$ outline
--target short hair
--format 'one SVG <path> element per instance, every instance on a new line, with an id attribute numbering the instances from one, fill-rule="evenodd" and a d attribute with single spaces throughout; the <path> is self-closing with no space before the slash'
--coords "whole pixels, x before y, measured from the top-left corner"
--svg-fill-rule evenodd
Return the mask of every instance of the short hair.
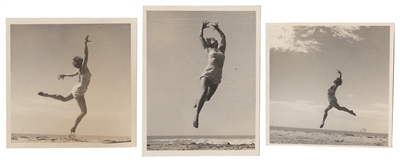
<path id="1" fill-rule="evenodd" d="M 210 42 L 211 39 L 215 40 L 215 43 L 216 41 L 218 46 L 218 40 L 217 40 L 213 37 L 209 37 L 211 38 L 206 38 L 207 45 L 210 46 L 211 45 Z"/>
<path id="2" fill-rule="evenodd" d="M 75 63 L 75 67 L 80 68 L 81 68 L 83 62 L 83 58 L 79 56 L 75 56 L 73 59 L 73 60 L 76 64 Z"/>

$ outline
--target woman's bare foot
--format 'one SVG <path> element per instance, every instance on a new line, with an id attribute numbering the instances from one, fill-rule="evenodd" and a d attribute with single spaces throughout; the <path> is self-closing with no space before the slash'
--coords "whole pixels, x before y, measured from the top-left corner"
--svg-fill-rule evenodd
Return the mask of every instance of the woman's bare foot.
<path id="1" fill-rule="evenodd" d="M 69 136 L 69 138 L 75 138 L 76 137 L 75 132 L 71 132 Z"/>
<path id="2" fill-rule="evenodd" d="M 47 97 L 48 95 L 48 94 L 43 92 L 39 92 L 38 95 L 40 96 Z"/>
<path id="3" fill-rule="evenodd" d="M 193 122 L 193 126 L 194 128 L 198 128 L 199 124 L 198 122 L 198 118 L 196 115 L 195 118 Z"/>
<path id="4" fill-rule="evenodd" d="M 71 134 L 75 133 L 76 129 L 75 127 L 74 127 L 70 129 Z"/>
<path id="5" fill-rule="evenodd" d="M 350 110 L 350 112 L 349 113 L 355 116 L 357 115 L 352 111 L 354 110 Z"/>
<path id="6" fill-rule="evenodd" d="M 195 101 L 194 108 L 198 108 L 197 107 L 198 100 L 196 99 Z"/>

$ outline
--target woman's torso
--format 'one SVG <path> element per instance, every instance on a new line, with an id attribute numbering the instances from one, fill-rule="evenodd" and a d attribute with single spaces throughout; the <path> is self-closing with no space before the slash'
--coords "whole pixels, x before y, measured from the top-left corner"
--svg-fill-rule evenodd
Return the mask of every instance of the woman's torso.
<path id="1" fill-rule="evenodd" d="M 79 70 L 79 81 L 77 81 L 83 85 L 88 86 L 90 82 L 90 79 L 92 75 L 89 70 L 87 67 L 85 70 Z"/>
<path id="2" fill-rule="evenodd" d="M 328 94 L 327 92 L 328 96 L 328 99 L 331 100 L 337 100 L 335 96 L 335 94 L 337 87 L 334 85 L 332 86 L 328 89 Z"/>
<path id="3" fill-rule="evenodd" d="M 224 64 L 225 56 L 225 54 L 223 52 L 217 49 L 209 48 L 207 55 L 208 59 L 208 66 L 214 67 L 217 68 L 221 68 L 221 70 Z"/>

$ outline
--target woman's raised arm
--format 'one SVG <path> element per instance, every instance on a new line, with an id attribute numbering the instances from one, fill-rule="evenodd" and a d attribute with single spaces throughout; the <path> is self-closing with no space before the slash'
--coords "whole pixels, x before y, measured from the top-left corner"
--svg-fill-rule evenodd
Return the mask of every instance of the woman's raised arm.
<path id="1" fill-rule="evenodd" d="M 89 53 L 87 45 L 88 42 L 90 42 L 92 41 L 88 40 L 89 35 L 85 38 L 85 42 L 84 45 L 85 43 L 84 56 L 85 54 L 84 59 L 82 66 L 82 68 L 87 68 L 88 58 Z"/>
<path id="2" fill-rule="evenodd" d="M 213 25 L 212 25 L 214 28 L 214 30 L 218 30 L 217 31 L 220 35 L 221 39 L 221 43 L 219 49 L 223 52 L 225 52 L 226 46 L 226 39 L 225 35 L 219 27 L 218 24 L 218 22 L 217 22 Z"/>
<path id="3" fill-rule="evenodd" d="M 210 27 L 208 26 L 209 22 L 207 21 L 203 21 L 202 26 L 201 28 L 199 37 L 202 45 L 203 49 L 206 49 L 208 46 L 206 41 L 203 36 L 203 31 L 204 29 Z"/>

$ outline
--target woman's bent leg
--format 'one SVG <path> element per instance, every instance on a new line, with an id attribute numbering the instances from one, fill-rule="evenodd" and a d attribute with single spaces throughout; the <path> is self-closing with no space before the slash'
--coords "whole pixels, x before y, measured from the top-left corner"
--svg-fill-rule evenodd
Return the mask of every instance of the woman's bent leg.
<path id="1" fill-rule="evenodd" d="M 202 108 L 206 99 L 208 93 L 209 85 L 210 87 L 210 82 L 207 78 L 203 77 L 200 80 L 202 91 L 200 98 L 198 99 L 196 105 L 194 106 L 198 108 L 197 109 L 194 121 L 193 122 L 193 127 L 198 128 L 199 122 L 199 115 Z"/>
<path id="2" fill-rule="evenodd" d="M 341 107 L 338 103 L 335 103 L 333 106 L 337 109 L 341 111 L 344 111 L 352 115 L 356 116 L 356 114 L 352 111 L 354 110 L 350 110 L 345 107 Z"/>
<path id="3" fill-rule="evenodd" d="M 219 84 L 210 84 L 208 93 L 206 99 L 206 101 L 209 101 L 215 92 L 218 87 Z"/>
<path id="4" fill-rule="evenodd" d="M 55 94 L 49 94 L 41 92 L 39 92 L 38 95 L 45 97 L 49 97 L 57 100 L 65 102 L 69 101 L 73 99 L 73 95 L 71 94 L 69 94 L 69 95 L 65 97 L 61 95 Z"/>
<path id="5" fill-rule="evenodd" d="M 71 129 L 71 133 L 75 133 L 76 129 L 78 125 L 81 121 L 83 117 L 87 114 L 87 110 L 86 103 L 84 96 L 80 96 L 75 98 L 81 111 L 81 112 L 77 118 L 74 125 Z"/>
<path id="6" fill-rule="evenodd" d="M 328 115 L 328 111 L 334 107 L 330 105 L 325 109 L 322 123 L 320 126 L 320 128 L 323 128 L 324 124 L 325 121 Z"/>

